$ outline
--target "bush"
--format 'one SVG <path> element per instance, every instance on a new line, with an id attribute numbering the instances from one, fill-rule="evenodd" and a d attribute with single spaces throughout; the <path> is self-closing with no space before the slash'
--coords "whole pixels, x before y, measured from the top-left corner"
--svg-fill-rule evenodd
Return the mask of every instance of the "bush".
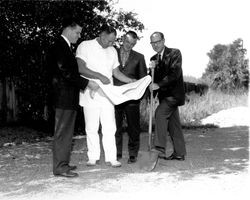
<path id="1" fill-rule="evenodd" d="M 180 116 L 182 124 L 186 126 L 192 126 L 194 125 L 199 126 L 200 124 L 200 120 L 214 113 L 216 113 L 222 110 L 240 106 L 247 106 L 248 98 L 248 93 L 245 91 L 239 90 L 232 93 L 224 93 L 220 91 L 210 90 L 205 94 L 205 95 L 201 96 L 194 94 L 189 95 L 189 102 L 186 102 L 185 106 L 180 107 Z"/>
<path id="2" fill-rule="evenodd" d="M 203 74 L 202 78 L 206 80 L 210 84 L 209 86 L 214 89 L 224 91 L 233 91 L 242 88 L 248 89 L 249 79 L 249 60 L 245 58 L 247 50 L 243 48 L 243 39 L 237 39 L 231 44 L 227 45 L 223 45 L 219 44 L 215 45 L 213 49 L 207 54 L 209 58 L 209 62 L 204 74 Z"/>
<path id="3" fill-rule="evenodd" d="M 218 112 L 222 110 L 240 106 L 248 106 L 248 92 L 243 90 L 238 90 L 232 93 L 224 93 L 220 91 L 210 90 L 204 95 L 200 96 L 199 94 L 191 93 L 187 96 L 189 100 L 184 106 L 179 107 L 180 117 L 182 125 L 186 128 L 193 127 L 201 127 L 201 119 L 205 118 L 208 116 Z M 141 105 L 141 127 L 142 131 L 148 131 L 149 113 L 150 106 L 149 102 Z M 157 107 L 158 101 L 156 100 L 155 104 L 155 108 Z M 154 120 L 153 123 L 154 125 Z"/>

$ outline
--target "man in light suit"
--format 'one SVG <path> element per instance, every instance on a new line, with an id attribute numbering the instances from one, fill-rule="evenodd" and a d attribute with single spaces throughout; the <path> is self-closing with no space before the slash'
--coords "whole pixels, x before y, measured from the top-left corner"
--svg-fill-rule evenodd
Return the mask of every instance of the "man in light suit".
<path id="1" fill-rule="evenodd" d="M 185 160 L 186 150 L 185 143 L 180 121 L 178 107 L 184 104 L 185 100 L 185 96 L 183 79 L 182 66 L 182 58 L 180 50 L 166 47 L 165 44 L 165 39 L 163 33 L 159 32 L 155 32 L 151 35 L 150 39 L 153 50 L 157 53 L 150 59 L 156 63 L 155 72 L 154 82 L 150 88 L 158 93 L 159 105 L 156 110 L 155 114 L 155 118 L 156 134 L 154 138 L 154 145 L 156 150 L 161 152 L 158 157 L 167 160 L 178 160 L 182 161 Z M 173 152 L 171 156 L 166 157 L 165 153 L 168 131 L 173 143 Z"/>
<path id="2" fill-rule="evenodd" d="M 78 20 L 68 16 L 63 21 L 62 27 L 63 29 L 61 35 L 50 48 L 48 56 L 48 69 L 52 87 L 53 105 L 55 109 L 55 125 L 54 130 L 53 153 L 53 174 L 56 176 L 60 176 L 70 178 L 76 177 L 79 175 L 71 170 L 76 170 L 77 166 L 69 166 L 70 158 L 71 148 L 77 110 L 79 103 L 79 97 L 80 89 L 85 90 L 86 87 L 96 90 L 99 86 L 93 82 L 81 77 L 78 71 L 78 66 L 74 54 L 71 49 L 71 44 L 75 44 L 80 37 L 82 29 Z"/>
<path id="3" fill-rule="evenodd" d="M 80 97 L 80 104 L 84 109 L 87 139 L 88 153 L 87 151 L 88 157 L 87 166 L 96 166 L 99 162 L 101 154 L 101 144 L 102 142 L 104 153 L 105 161 L 108 166 L 115 167 L 121 167 L 121 163 L 117 161 L 116 154 L 115 132 L 116 130 L 114 104 L 109 99 L 109 98 L 100 91 L 98 91 L 94 94 L 87 89 L 86 92 L 81 92 Z M 90 80 L 97 79 L 103 83 L 113 85 L 112 77 L 114 76 L 121 81 L 127 83 L 132 83 L 134 80 L 121 73 L 118 67 L 119 63 L 116 50 L 113 46 L 117 35 L 116 29 L 110 25 L 104 24 L 100 29 L 100 31 L 97 37 L 93 39 L 84 41 L 80 43 L 77 49 L 76 54 L 79 70 L 79 71 L 83 76 L 92 79 Z M 100 139 L 98 131 L 100 122 L 101 123 L 102 137 Z"/>
<path id="4" fill-rule="evenodd" d="M 115 114 L 117 127 L 116 136 L 117 155 L 117 159 L 122 159 L 123 133 L 123 121 L 126 116 L 127 123 L 128 127 L 127 131 L 129 139 L 128 144 L 128 149 L 129 155 L 128 164 L 137 162 L 137 157 L 140 145 L 140 100 L 132 100 L 127 102 L 126 102 L 119 105 L 115 106 Z M 138 38 L 137 34 L 133 31 L 128 31 L 123 37 L 123 43 L 121 47 L 117 49 L 119 61 L 120 65 L 119 66 L 120 71 L 128 77 L 137 80 L 147 75 L 147 70 L 144 57 L 143 55 L 131 49 L 136 45 Z M 114 78 L 114 85 L 119 86 L 125 84 L 124 82 L 117 80 L 119 79 Z"/>

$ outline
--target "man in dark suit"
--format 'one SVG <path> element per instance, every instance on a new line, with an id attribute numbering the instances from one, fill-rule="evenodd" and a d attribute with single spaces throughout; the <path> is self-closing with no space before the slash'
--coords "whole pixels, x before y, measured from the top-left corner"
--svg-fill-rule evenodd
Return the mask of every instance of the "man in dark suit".
<path id="1" fill-rule="evenodd" d="M 125 116 L 126 118 L 128 127 L 127 131 L 129 139 L 128 144 L 129 157 L 128 162 L 129 164 L 137 161 L 137 157 L 140 145 L 140 100 L 132 100 L 119 105 L 115 106 L 115 115 L 116 119 L 117 129 L 115 136 L 116 137 L 117 155 L 117 159 L 122 159 L 123 131 L 123 120 Z M 143 55 L 131 49 L 137 44 L 138 37 L 136 33 L 132 31 L 128 31 L 123 38 L 123 43 L 121 47 L 117 49 L 120 66 L 119 67 L 120 71 L 128 77 L 137 80 L 147 75 L 147 70 L 144 57 Z M 114 77 L 114 85 L 119 86 L 125 84 Z"/>
<path id="2" fill-rule="evenodd" d="M 95 90 L 98 86 L 93 82 L 87 80 L 79 75 L 77 62 L 71 48 L 71 44 L 75 44 L 80 37 L 82 29 L 77 20 L 67 16 L 63 21 L 62 28 L 63 28 L 61 36 L 57 40 L 52 46 L 49 51 L 48 58 L 48 68 L 52 85 L 53 105 L 55 109 L 55 125 L 54 130 L 53 153 L 53 173 L 55 176 L 72 177 L 76 177 L 79 175 L 71 170 L 76 170 L 76 166 L 69 166 L 70 159 L 72 140 L 74 129 L 77 110 L 79 103 L 79 97 L 80 89 L 84 90 L 87 86 Z"/>
<path id="3" fill-rule="evenodd" d="M 185 143 L 180 121 L 178 107 L 184 104 L 185 97 L 182 68 L 182 58 L 180 50 L 166 47 L 165 44 L 165 39 L 163 33 L 159 32 L 154 32 L 150 38 L 151 43 L 153 50 L 158 53 L 150 59 L 156 64 L 155 71 L 154 82 L 150 88 L 158 93 L 159 105 L 155 112 L 155 119 L 156 133 L 154 139 L 154 145 L 156 150 L 160 151 L 159 157 L 168 160 L 184 160 L 186 153 Z M 168 157 L 165 156 L 165 152 L 167 141 L 167 137 L 168 131 L 173 143 L 173 153 Z"/>

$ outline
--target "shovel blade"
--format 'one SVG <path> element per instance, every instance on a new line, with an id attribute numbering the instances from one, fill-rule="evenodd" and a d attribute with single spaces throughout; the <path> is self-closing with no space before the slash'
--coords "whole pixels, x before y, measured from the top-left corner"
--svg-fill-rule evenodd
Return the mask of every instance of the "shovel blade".
<path id="1" fill-rule="evenodd" d="M 142 152 L 141 158 L 140 156 L 138 163 L 139 163 L 139 168 L 146 171 L 153 171 L 155 168 L 157 164 L 158 160 L 159 152 L 149 151 L 147 152 Z"/>

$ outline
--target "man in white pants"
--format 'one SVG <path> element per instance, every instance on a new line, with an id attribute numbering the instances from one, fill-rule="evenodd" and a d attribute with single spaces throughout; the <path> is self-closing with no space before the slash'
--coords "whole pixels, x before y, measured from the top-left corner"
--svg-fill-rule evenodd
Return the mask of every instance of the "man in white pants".
<path id="1" fill-rule="evenodd" d="M 83 106 L 85 119 L 86 133 L 87 134 L 88 158 L 87 166 L 95 166 L 97 161 L 100 159 L 100 144 L 98 131 L 99 127 L 99 122 L 101 122 L 102 128 L 102 140 L 105 156 L 105 162 L 113 167 L 120 167 L 121 163 L 117 161 L 116 154 L 116 145 L 115 140 L 116 124 L 115 119 L 114 106 L 112 103 L 100 90 L 93 95 L 89 89 L 80 92 L 80 105 Z M 101 29 L 99 36 L 93 40 L 83 41 L 78 47 L 76 53 L 79 71 L 84 77 L 91 79 L 99 79 L 104 84 L 112 84 L 112 76 L 113 76 L 125 83 L 129 83 L 135 81 L 132 79 L 127 77 L 119 71 L 118 67 L 119 65 L 117 53 L 113 45 L 117 34 L 115 29 L 110 26 L 104 25 Z"/>

